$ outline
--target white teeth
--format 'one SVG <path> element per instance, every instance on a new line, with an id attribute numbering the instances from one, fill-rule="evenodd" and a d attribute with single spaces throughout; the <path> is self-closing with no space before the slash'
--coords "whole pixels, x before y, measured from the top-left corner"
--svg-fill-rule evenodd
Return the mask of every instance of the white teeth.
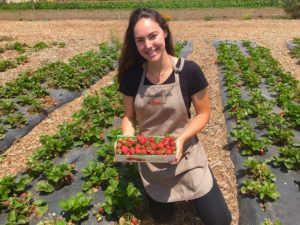
<path id="1" fill-rule="evenodd" d="M 151 55 L 152 55 L 156 53 L 156 50 L 151 50 L 153 51 L 150 51 L 146 54 Z"/>

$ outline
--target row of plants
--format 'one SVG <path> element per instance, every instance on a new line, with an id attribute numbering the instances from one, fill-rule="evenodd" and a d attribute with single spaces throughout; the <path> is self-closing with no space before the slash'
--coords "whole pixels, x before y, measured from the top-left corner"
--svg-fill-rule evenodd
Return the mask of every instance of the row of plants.
<path id="1" fill-rule="evenodd" d="M 297 65 L 298 63 L 300 66 L 300 38 L 293 38 L 292 42 L 293 46 L 292 50 L 291 48 L 290 51 L 291 56 L 297 59 L 298 59 Z"/>
<path id="2" fill-rule="evenodd" d="M 29 72 L 29 71 L 21 73 L 16 80 L 6 83 L 4 86 L 0 87 L 0 140 L 5 138 L 5 134 L 7 129 L 21 128 L 27 125 L 28 121 L 25 115 L 21 110 L 25 107 L 28 113 L 33 114 L 44 112 L 45 110 L 53 105 L 47 106 L 47 102 L 49 98 L 50 91 L 54 89 L 66 89 L 70 91 L 80 91 L 87 87 L 114 68 L 120 46 L 118 43 L 100 43 L 98 51 L 93 51 L 91 50 L 71 58 L 67 64 L 61 61 L 54 62 L 40 68 L 33 72 Z"/>
<path id="3" fill-rule="evenodd" d="M 256 197 L 265 205 L 266 202 L 275 200 L 280 197 L 280 193 L 276 190 L 275 181 L 275 176 L 271 171 L 269 165 L 287 169 L 298 170 L 300 167 L 300 156 L 299 152 L 294 135 L 294 130 L 299 130 L 300 107 L 299 103 L 300 101 L 299 82 L 288 73 L 283 70 L 277 61 L 273 59 L 268 49 L 263 47 L 257 46 L 248 41 L 243 41 L 242 44 L 236 43 L 229 43 L 223 42 L 218 45 L 218 60 L 224 74 L 224 79 L 228 100 L 225 106 L 228 113 L 235 122 L 235 126 L 230 133 L 236 142 L 237 147 L 243 156 L 250 156 L 243 164 L 244 168 L 244 175 L 248 178 L 242 182 L 241 187 L 241 194 Z M 270 146 L 276 146 L 278 154 L 268 158 L 265 154 L 269 151 Z M 268 86 L 267 90 L 270 94 L 262 93 L 261 88 L 264 85 Z M 262 156 L 262 159 L 257 160 L 251 156 Z"/>
<path id="4" fill-rule="evenodd" d="M 15 40 L 14 39 L 12 36 L 8 35 L 0 35 L 0 42 L 7 42 Z"/>
<path id="5" fill-rule="evenodd" d="M 38 51 L 43 49 L 52 47 L 56 46 L 60 48 L 63 48 L 67 45 L 63 42 L 60 42 L 54 41 L 50 43 L 47 43 L 43 41 L 36 42 L 35 44 L 31 45 L 29 45 L 29 44 L 17 41 L 16 41 L 12 43 L 7 43 L 3 46 L 0 47 L 0 53 L 4 53 L 7 50 L 14 50 L 21 54 L 29 51 Z"/>
<path id="6" fill-rule="evenodd" d="M 131 9 L 139 7 L 156 8 L 169 8 L 173 9 L 186 8 L 213 8 L 236 7 L 246 7 L 250 8 L 263 7 L 281 7 L 281 0 L 263 0 L 259 1 L 243 0 L 228 0 L 224 1 L 220 0 L 216 0 L 212 1 L 208 0 L 196 0 L 192 1 L 174 0 L 168 0 L 162 1 L 154 0 L 152 1 L 99 1 L 93 2 L 75 1 L 53 2 L 49 2 L 41 1 L 29 3 L 18 3 L 0 4 L 0 10 L 15 10 L 30 9 L 34 6 L 35 9 Z"/>
<path id="7" fill-rule="evenodd" d="M 29 60 L 28 55 L 29 55 L 33 52 L 34 52 L 47 48 L 54 46 L 58 46 L 60 48 L 64 48 L 66 43 L 62 42 L 53 42 L 49 44 L 43 41 L 38 42 L 31 46 L 25 43 L 22 43 L 18 41 L 16 41 L 16 42 L 8 44 L 2 47 L 0 45 L 0 53 L 4 53 L 7 50 L 14 50 L 18 52 L 19 54 L 23 54 L 13 59 L 1 59 L 0 62 L 0 72 L 3 72 L 7 70 L 12 68 L 16 68 L 19 65 L 29 62 Z"/>
<path id="8" fill-rule="evenodd" d="M 41 194 L 49 194 L 73 183 L 75 173 L 80 173 L 80 179 L 85 181 L 82 185 L 82 191 L 67 199 L 60 200 L 58 204 L 63 211 L 60 215 L 51 215 L 41 220 L 38 224 L 43 225 L 49 224 L 66 225 L 76 224 L 89 216 L 88 209 L 90 208 L 94 193 L 101 189 L 104 194 L 104 200 L 95 205 L 93 213 L 97 221 L 101 221 L 103 217 L 109 215 L 118 220 L 120 224 L 140 224 L 140 220 L 137 219 L 135 215 L 141 215 L 142 211 L 143 197 L 137 182 L 138 172 L 135 164 L 119 164 L 114 162 L 114 144 L 121 129 L 115 124 L 118 117 L 122 117 L 123 111 L 121 100 L 121 95 L 118 91 L 118 86 L 116 81 L 111 84 L 105 87 L 91 95 L 85 97 L 81 109 L 72 116 L 72 122 L 61 124 L 56 135 L 41 135 L 40 140 L 42 146 L 34 151 L 31 156 L 28 157 L 27 170 L 21 177 L 13 176 L 7 176 L 0 178 L 0 211 L 7 214 L 7 224 L 29 224 L 31 220 L 37 217 L 41 217 L 47 210 L 47 205 L 45 201 L 39 199 L 35 200 L 28 188 L 33 181 L 37 180 L 36 185 L 32 188 Z M 97 159 L 86 162 L 86 167 L 80 171 L 78 171 L 75 164 L 61 163 L 53 164 L 55 158 L 63 158 L 66 153 L 70 151 L 75 147 L 87 148 L 92 146 L 96 153 Z M 31 200 L 20 201 L 25 196 Z M 22 202 L 16 207 L 12 202 Z"/>

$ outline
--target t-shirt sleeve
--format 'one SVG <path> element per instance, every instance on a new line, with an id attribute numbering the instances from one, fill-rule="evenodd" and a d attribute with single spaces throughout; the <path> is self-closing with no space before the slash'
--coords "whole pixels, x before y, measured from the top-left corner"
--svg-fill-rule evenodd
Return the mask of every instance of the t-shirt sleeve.
<path id="1" fill-rule="evenodd" d="M 121 79 L 119 87 L 119 91 L 125 95 L 134 97 L 135 96 L 136 96 L 141 79 L 142 72 L 142 68 L 135 67 L 126 73 L 124 75 Z"/>
<path id="2" fill-rule="evenodd" d="M 199 65 L 192 61 L 187 61 L 187 69 L 188 83 L 190 96 L 208 87 L 208 82 L 204 74 Z"/>

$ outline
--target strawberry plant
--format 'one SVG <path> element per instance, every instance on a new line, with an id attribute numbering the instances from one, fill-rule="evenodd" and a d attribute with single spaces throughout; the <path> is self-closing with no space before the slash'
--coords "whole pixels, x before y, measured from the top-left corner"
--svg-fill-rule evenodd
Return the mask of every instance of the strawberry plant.
<path id="1" fill-rule="evenodd" d="M 293 169 L 295 170 L 300 169 L 300 153 L 299 149 L 295 147 L 285 146 L 278 149 L 279 155 L 277 156 L 272 157 L 270 160 L 274 166 L 280 166 L 282 165 L 288 169 Z"/>
<path id="2" fill-rule="evenodd" d="M 279 114 L 270 112 L 271 113 L 260 113 L 257 117 L 257 126 L 262 129 L 262 128 L 271 127 L 284 127 L 288 126 L 288 124 L 284 118 L 280 115 Z"/>
<path id="3" fill-rule="evenodd" d="M 46 42 L 41 41 L 39 43 L 38 41 L 35 45 L 34 43 L 33 49 L 36 51 L 50 47 L 45 43 Z"/>
<path id="4" fill-rule="evenodd" d="M 291 124 L 290 126 L 295 129 L 299 131 L 300 129 L 300 104 L 294 104 L 290 102 L 285 102 L 283 105 L 284 112 L 283 117 Z"/>
<path id="5" fill-rule="evenodd" d="M 80 192 L 66 200 L 63 200 L 59 201 L 59 205 L 66 213 L 65 212 L 65 217 L 73 222 L 77 222 L 84 218 L 88 216 L 88 210 L 87 210 L 90 205 L 90 204 L 93 199 L 94 198 L 85 195 L 81 192 Z"/>
<path id="6" fill-rule="evenodd" d="M 17 109 L 15 102 L 8 100 L 1 100 L 0 103 L 0 116 L 9 114 L 15 112 Z"/>
<path id="7" fill-rule="evenodd" d="M 27 111 L 29 114 L 33 114 L 40 113 L 45 111 L 46 106 L 43 105 L 40 101 L 35 99 L 35 100 L 31 102 L 30 106 Z"/>
<path id="8" fill-rule="evenodd" d="M 175 49 L 175 55 L 178 57 L 182 49 L 187 45 L 187 41 L 181 41 L 183 42 L 177 41 L 175 43 L 175 47 L 174 45 Z"/>
<path id="9" fill-rule="evenodd" d="M 29 60 L 27 56 L 25 55 L 20 55 L 22 56 L 18 56 L 16 59 L 16 64 L 21 65 L 21 64 L 25 64 L 25 63 L 29 62 Z"/>
<path id="10" fill-rule="evenodd" d="M 276 179 L 274 175 L 266 164 L 265 162 L 259 162 L 254 159 L 255 158 L 249 157 L 248 159 L 244 161 L 243 165 L 247 168 L 245 172 L 245 173 L 251 178 L 242 182 L 241 193 L 247 195 L 254 196 L 258 196 L 260 200 L 265 201 L 269 198 L 270 199 L 276 200 L 280 196 L 279 192 L 276 191 L 275 181 Z"/>
<path id="11" fill-rule="evenodd" d="M 242 155 L 249 155 L 258 154 L 263 155 L 267 151 L 267 147 L 265 146 L 270 143 L 268 139 L 266 138 L 257 138 L 256 134 L 253 130 L 252 126 L 246 123 L 242 123 L 242 124 L 233 129 L 230 133 L 238 142 L 238 147 L 241 151 Z"/>
<path id="12" fill-rule="evenodd" d="M 297 58 L 300 59 L 300 38 L 293 38 L 292 43 L 296 46 L 290 50 L 290 53 L 292 56 Z"/>
<path id="13" fill-rule="evenodd" d="M 54 166 L 47 168 L 45 168 L 45 175 L 48 181 L 42 180 L 43 181 L 38 181 L 35 190 L 41 192 L 45 192 L 49 193 L 54 191 L 54 189 L 58 189 L 67 184 L 70 184 L 73 180 L 73 173 L 72 175 L 73 166 L 66 164 L 62 164 L 54 165 Z"/>
<path id="14" fill-rule="evenodd" d="M 33 152 L 33 154 L 29 157 L 27 162 L 28 172 L 31 176 L 36 177 L 40 174 L 46 170 L 46 168 L 49 168 L 53 166 L 53 164 L 49 159 L 49 157 L 46 157 L 44 154 L 45 152 L 43 148 L 41 148 Z"/>
<path id="15" fill-rule="evenodd" d="M 273 126 L 268 128 L 268 132 L 267 137 L 272 140 L 273 144 L 276 145 L 280 146 L 292 144 L 294 141 L 294 135 L 290 129 L 286 128 L 276 127 Z"/>
<path id="16" fill-rule="evenodd" d="M 8 198 L 20 193 L 25 190 L 25 189 L 27 186 L 32 180 L 32 178 L 27 175 L 26 175 L 21 178 L 17 180 L 16 176 L 5 176 L 1 178 L 0 179 L 0 212 L 4 205 L 1 205 L 1 203 L 8 200 Z"/>
<path id="17" fill-rule="evenodd" d="M 89 162 L 88 166 L 81 171 L 86 178 L 86 182 L 82 185 L 82 190 L 91 193 L 93 187 L 101 187 L 104 189 L 106 188 L 110 179 L 114 179 L 118 177 L 118 173 L 116 169 L 112 167 L 108 167 L 108 166 L 101 162 L 97 162 L 96 160 L 93 160 Z"/>
<path id="18" fill-rule="evenodd" d="M 109 179 L 109 185 L 104 192 L 105 198 L 103 202 L 98 206 L 103 209 L 102 214 L 113 215 L 120 217 L 127 212 L 138 214 L 141 212 L 141 206 L 143 199 L 140 191 L 131 183 L 127 183 L 122 180 L 114 179 Z"/>
<path id="19" fill-rule="evenodd" d="M 1 204 L 3 204 L 7 207 L 8 213 L 7 220 L 7 224 L 11 225 L 16 224 L 28 224 L 33 218 L 37 217 L 41 217 L 48 209 L 48 207 L 45 201 L 41 200 L 34 200 L 32 199 L 32 195 L 33 194 L 29 193 L 28 194 L 24 192 L 18 197 L 16 196 L 8 198 L 9 199 L 5 202 Z"/>
<path id="20" fill-rule="evenodd" d="M 111 140 L 111 142 L 102 144 L 102 145 L 96 147 L 99 147 L 99 150 L 97 152 L 97 156 L 100 157 L 103 162 L 105 162 L 106 165 L 111 165 L 113 164 L 114 156 L 114 151 L 113 153 L 114 148 L 114 144 Z"/>
<path id="21" fill-rule="evenodd" d="M 16 67 L 16 63 L 14 61 L 10 60 L 0 60 L 0 72 L 3 72 L 7 70 L 8 69 L 14 68 Z"/>
<path id="22" fill-rule="evenodd" d="M 23 53 L 27 50 L 25 49 L 29 47 L 28 46 L 26 43 L 22 43 L 17 41 L 18 42 L 11 43 L 13 44 L 6 45 L 5 49 L 6 48 L 8 50 L 15 50 L 19 52 L 19 53 Z"/>
<path id="23" fill-rule="evenodd" d="M 21 112 L 18 112 L 14 114 L 10 114 L 6 116 L 3 120 L 3 122 L 8 124 L 10 127 L 11 128 L 21 128 L 25 126 L 27 123 L 28 125 L 28 121 Z"/>

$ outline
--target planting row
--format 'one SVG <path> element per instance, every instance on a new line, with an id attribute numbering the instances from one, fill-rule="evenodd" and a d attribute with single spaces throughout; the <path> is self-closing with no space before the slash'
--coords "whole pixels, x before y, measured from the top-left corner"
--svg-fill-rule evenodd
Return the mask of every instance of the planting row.
<path id="1" fill-rule="evenodd" d="M 273 59 L 268 49 L 254 44 L 247 41 L 240 42 L 223 42 L 218 44 L 218 60 L 222 69 L 222 73 L 224 77 L 223 84 L 226 88 L 226 92 L 227 98 L 225 107 L 228 120 L 227 124 L 231 132 L 232 139 L 242 156 L 238 156 L 232 152 L 232 157 L 237 165 L 237 171 L 242 195 L 253 197 L 257 197 L 262 206 L 262 210 L 267 210 L 268 214 L 248 215 L 246 212 L 244 216 L 245 221 L 250 219 L 245 217 L 255 216 L 260 220 L 267 215 L 271 217 L 280 217 L 274 208 L 279 207 L 288 199 L 293 201 L 293 193 L 297 194 L 297 189 L 294 183 L 294 174 L 297 178 L 297 171 L 300 167 L 300 153 L 298 144 L 300 139 L 299 131 L 300 129 L 300 95 L 299 82 L 293 76 L 282 69 L 277 61 Z M 273 201 L 279 198 L 280 194 L 284 200 L 280 200 L 269 207 L 267 202 Z M 297 215 L 291 208 L 292 220 L 296 220 Z M 250 203 L 244 204 L 246 200 L 240 198 L 241 204 L 249 207 Z M 288 173 L 284 175 L 280 170 L 274 167 L 279 167 Z M 284 218 L 286 222 L 289 218 Z M 260 156 L 259 160 L 255 159 Z M 271 169 L 268 165 L 272 165 Z M 277 181 L 274 173 L 276 173 Z M 276 189 L 280 189 L 279 193 Z"/>
<path id="2" fill-rule="evenodd" d="M 32 9 L 33 5 L 35 9 L 131 9 L 139 7 L 154 8 L 169 8 L 173 9 L 184 8 L 213 8 L 236 7 L 247 7 L 251 8 L 262 7 L 281 7 L 281 0 L 262 0 L 258 1 L 246 0 L 216 0 L 212 1 L 208 0 L 196 0 L 192 1 L 176 0 L 166 0 L 164 1 L 154 0 L 151 1 L 112 1 L 90 2 L 65 1 L 63 2 L 47 2 L 39 1 L 34 3 L 20 3 L 0 4 L 0 10 L 25 9 Z"/>
<path id="3" fill-rule="evenodd" d="M 101 43 L 98 51 L 89 51 L 78 55 L 70 59 L 68 63 L 60 61 L 54 62 L 36 70 L 35 72 L 25 72 L 20 74 L 16 80 L 8 83 L 0 88 L 0 136 L 1 152 L 9 147 L 15 138 L 22 136 L 27 133 L 37 124 L 56 108 L 80 95 L 84 88 L 89 86 L 113 69 L 115 66 L 120 46 L 118 43 Z"/>
<path id="4" fill-rule="evenodd" d="M 20 54 L 24 54 L 19 56 L 14 59 L 0 59 L 0 72 L 3 72 L 7 70 L 12 68 L 16 68 L 18 65 L 23 64 L 29 62 L 28 55 L 34 52 L 47 48 L 54 46 L 58 46 L 60 48 L 66 47 L 64 42 L 53 42 L 49 44 L 46 43 L 42 41 L 38 42 L 32 46 L 30 46 L 27 44 L 16 41 L 16 42 L 10 44 L 6 44 L 6 45 L 2 47 L 0 45 L 0 53 L 4 53 L 7 50 L 14 50 L 18 52 Z"/>
<path id="5" fill-rule="evenodd" d="M 300 38 L 295 38 L 290 42 L 288 44 L 288 48 L 289 46 L 291 56 L 297 59 L 298 59 L 297 65 L 298 63 L 300 66 Z"/>

